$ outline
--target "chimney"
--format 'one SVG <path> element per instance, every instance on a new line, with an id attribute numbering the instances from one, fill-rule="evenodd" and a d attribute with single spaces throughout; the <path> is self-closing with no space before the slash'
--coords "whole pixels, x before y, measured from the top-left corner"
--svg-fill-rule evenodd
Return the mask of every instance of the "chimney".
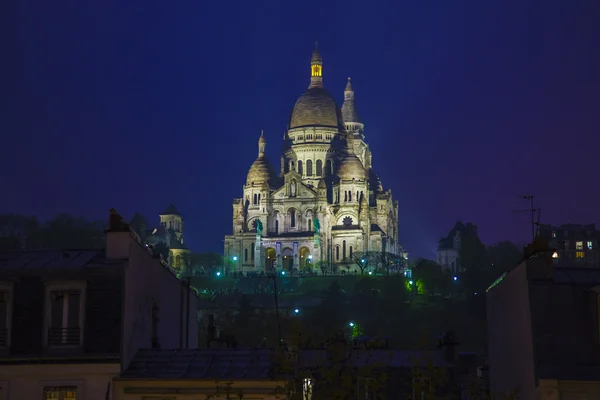
<path id="1" fill-rule="evenodd" d="M 106 231 L 106 259 L 124 259 L 129 257 L 130 246 L 131 242 L 131 233 L 128 224 L 124 222 L 122 217 L 117 212 L 114 208 L 110 208 L 109 227 Z"/>

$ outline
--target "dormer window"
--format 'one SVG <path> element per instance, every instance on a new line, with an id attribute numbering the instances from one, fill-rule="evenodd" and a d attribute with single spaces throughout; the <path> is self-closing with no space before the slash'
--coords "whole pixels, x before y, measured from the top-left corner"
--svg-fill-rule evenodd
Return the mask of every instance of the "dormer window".
<path id="1" fill-rule="evenodd" d="M 46 345 L 49 347 L 78 347 L 82 345 L 83 339 L 83 324 L 84 310 L 83 303 L 85 292 L 85 283 L 65 283 L 63 284 L 52 284 L 47 286 L 46 291 Z"/>

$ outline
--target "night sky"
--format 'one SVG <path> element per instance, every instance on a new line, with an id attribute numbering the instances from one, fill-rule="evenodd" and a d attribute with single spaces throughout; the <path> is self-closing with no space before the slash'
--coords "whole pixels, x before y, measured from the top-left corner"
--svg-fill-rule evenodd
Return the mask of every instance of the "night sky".
<path id="1" fill-rule="evenodd" d="M 186 220 L 186 243 L 193 251 L 220 251 L 232 227 L 232 198 L 241 196 L 248 168 L 257 156 L 257 141 L 262 128 L 267 139 L 267 154 L 278 170 L 283 137 L 293 105 L 309 83 L 309 61 L 316 39 L 324 61 L 324 84 L 341 106 L 347 76 L 352 77 L 357 104 L 373 154 L 373 166 L 399 203 L 399 235 L 411 256 L 434 257 L 437 242 L 459 219 L 476 223 L 484 243 L 508 239 L 523 243 L 531 237 L 526 214 L 512 211 L 529 207 L 519 196 L 534 193 L 545 223 L 600 223 L 598 169 L 600 113 L 600 10 L 597 1 L 524 1 L 520 0 L 476 1 L 223 1 L 15 0 L 5 17 L 0 87 L 1 181 L 0 212 L 35 214 L 44 219 L 61 212 L 105 220 L 112 206 L 129 219 L 138 210 L 154 223 L 167 204 L 174 203 Z"/>

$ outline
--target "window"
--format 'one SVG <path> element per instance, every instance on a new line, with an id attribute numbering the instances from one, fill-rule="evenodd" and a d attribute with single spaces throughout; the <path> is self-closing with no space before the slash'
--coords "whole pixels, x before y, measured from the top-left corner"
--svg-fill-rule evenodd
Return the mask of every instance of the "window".
<path id="1" fill-rule="evenodd" d="M 593 249 L 593 245 L 592 241 L 587 241 L 587 247 L 589 250 Z"/>
<path id="2" fill-rule="evenodd" d="M 576 254 L 576 258 L 579 259 L 583 259 L 584 257 L 584 252 L 582 251 L 577 251 Z"/>
<path id="3" fill-rule="evenodd" d="M 46 297 L 46 303 L 47 307 L 46 314 L 47 335 L 46 342 L 49 347 L 69 347 L 82 345 L 83 333 L 82 325 L 84 307 L 82 306 L 82 302 L 84 295 L 85 285 L 80 283 L 74 284 L 54 285 L 47 286 Z"/>
<path id="4" fill-rule="evenodd" d="M 349 246 L 349 257 L 352 258 L 353 254 L 353 246 Z"/>
<path id="5" fill-rule="evenodd" d="M 296 214 L 294 209 L 293 209 L 291 210 L 290 211 L 290 227 L 294 228 L 296 225 Z"/>
<path id="6" fill-rule="evenodd" d="M 77 400 L 77 386 L 65 386 L 63 387 L 44 387 L 44 400 Z"/>
<path id="7" fill-rule="evenodd" d="M 6 348 L 10 346 L 10 338 L 12 318 L 11 319 L 12 307 L 12 296 L 13 288 L 12 284 L 0 284 L 0 348 Z M 3 398 L 0 395 L 0 400 Z"/>
<path id="8" fill-rule="evenodd" d="M 307 160 L 306 162 L 307 176 L 311 176 L 313 175 L 312 164 L 312 160 Z"/>
<path id="9" fill-rule="evenodd" d="M 340 247 L 338 244 L 336 247 L 336 260 L 338 260 L 339 262 L 340 256 Z"/>
<path id="10" fill-rule="evenodd" d="M 303 173 L 303 164 L 301 160 L 299 160 L 298 163 L 298 172 L 301 176 Z"/>
<path id="11" fill-rule="evenodd" d="M 244 250 L 244 262 L 247 262 L 248 260 L 248 250 L 246 247 Z"/>
<path id="12" fill-rule="evenodd" d="M 552 231 L 552 238 L 556 238 L 556 231 Z"/>
<path id="13" fill-rule="evenodd" d="M 303 400 L 310 400 L 312 399 L 313 385 L 312 380 L 309 378 L 304 378 L 303 383 Z"/>
<path id="14" fill-rule="evenodd" d="M 278 234 L 279 232 L 279 222 L 277 219 L 275 222 L 275 233 Z"/>
<path id="15" fill-rule="evenodd" d="M 582 250 L 583 248 L 583 242 L 581 241 L 577 241 L 576 244 L 576 250 Z"/>
<path id="16" fill-rule="evenodd" d="M 322 160 L 317 160 L 316 163 L 316 176 L 322 176 Z"/>
<path id="17" fill-rule="evenodd" d="M 312 231 L 312 219 L 308 219 L 308 230 L 309 232 Z"/>
<path id="18" fill-rule="evenodd" d="M 342 244 L 342 249 L 343 259 L 346 259 L 346 241 L 344 240 Z"/>

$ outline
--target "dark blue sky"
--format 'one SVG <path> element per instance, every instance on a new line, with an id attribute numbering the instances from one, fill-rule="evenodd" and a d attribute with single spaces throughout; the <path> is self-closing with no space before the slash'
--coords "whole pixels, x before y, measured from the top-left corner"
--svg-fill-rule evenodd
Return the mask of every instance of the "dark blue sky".
<path id="1" fill-rule="evenodd" d="M 600 27 L 597 1 L 524 1 L 520 0 L 452 1 L 241 1 L 67 0 L 61 1 L 15 0 L 6 16 L 13 21 L 5 27 L 0 128 L 2 140 L 0 211 L 52 216 L 53 210 L 104 219 L 112 206 L 128 218 L 137 210 L 155 222 L 160 211 L 173 202 L 185 216 L 187 244 L 195 251 L 222 250 L 223 235 L 231 232 L 232 198 L 240 196 L 247 170 L 256 157 L 259 132 L 264 129 L 272 162 L 277 166 L 283 133 L 295 101 L 309 84 L 309 60 L 316 39 L 324 60 L 324 84 L 341 105 L 346 78 L 351 75 L 376 170 L 399 203 L 400 239 L 414 256 L 433 257 L 436 242 L 459 219 L 475 222 L 485 243 L 508 239 L 525 242 L 530 236 L 526 215 L 511 212 L 528 205 L 517 197 L 527 192 L 535 194 L 542 209 L 542 223 L 600 222 L 597 155 L 600 143 Z"/>

